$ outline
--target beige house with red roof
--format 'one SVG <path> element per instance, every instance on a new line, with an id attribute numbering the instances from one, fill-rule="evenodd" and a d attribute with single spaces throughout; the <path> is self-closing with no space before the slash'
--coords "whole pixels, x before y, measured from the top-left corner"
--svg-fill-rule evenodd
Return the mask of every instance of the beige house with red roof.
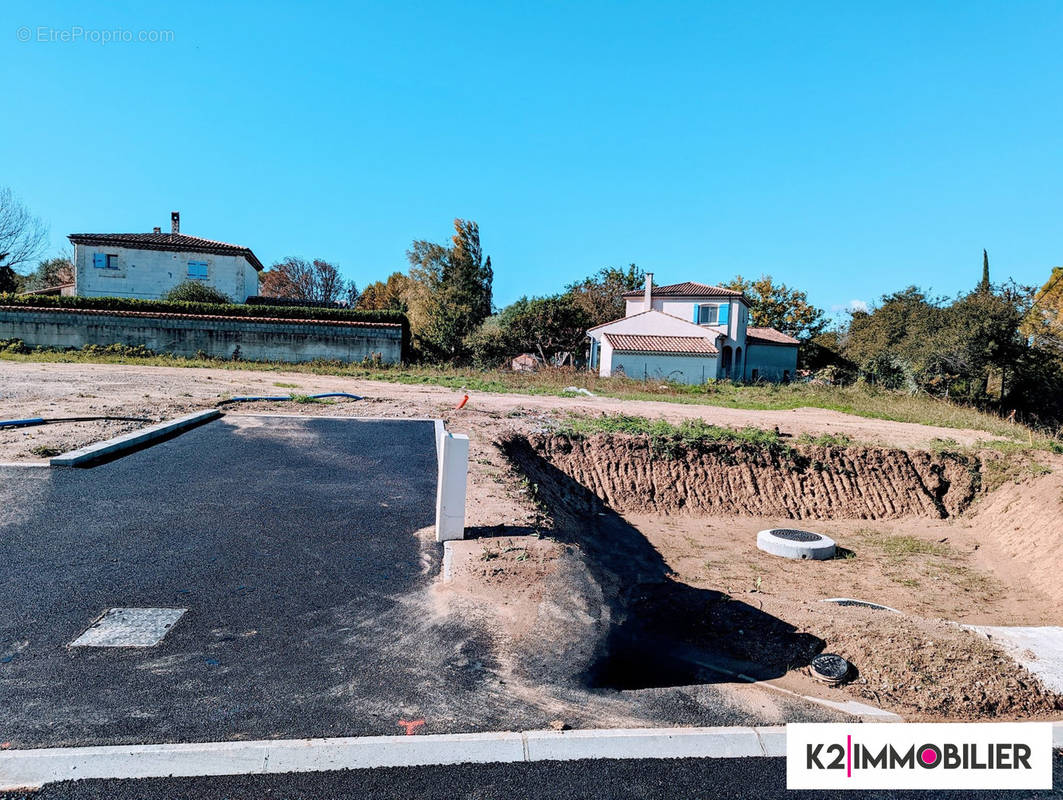
<path id="1" fill-rule="evenodd" d="M 590 367 L 604 377 L 620 374 L 639 379 L 699 384 L 712 380 L 759 381 L 787 381 L 796 374 L 798 340 L 775 329 L 748 326 L 749 303 L 741 292 L 694 282 L 654 287 L 652 273 L 647 273 L 645 289 L 625 293 L 626 317 L 590 329 Z"/>
<path id="2" fill-rule="evenodd" d="M 69 234 L 68 238 L 74 246 L 74 294 L 81 296 L 109 296 L 157 300 L 182 281 L 191 280 L 215 288 L 237 303 L 244 303 L 247 297 L 258 293 L 258 274 L 264 267 L 250 248 L 180 233 L 180 213 L 171 213 L 171 231 L 164 234 L 158 226 L 150 233 Z"/>

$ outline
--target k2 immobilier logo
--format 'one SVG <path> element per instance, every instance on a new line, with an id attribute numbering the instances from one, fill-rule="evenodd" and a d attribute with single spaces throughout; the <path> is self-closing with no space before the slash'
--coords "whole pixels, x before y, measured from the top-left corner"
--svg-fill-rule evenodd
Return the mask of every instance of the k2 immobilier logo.
<path id="1" fill-rule="evenodd" d="M 1052 723 L 873 723 L 865 724 L 790 724 L 786 726 L 787 789 L 981 789 L 1052 789 Z"/>

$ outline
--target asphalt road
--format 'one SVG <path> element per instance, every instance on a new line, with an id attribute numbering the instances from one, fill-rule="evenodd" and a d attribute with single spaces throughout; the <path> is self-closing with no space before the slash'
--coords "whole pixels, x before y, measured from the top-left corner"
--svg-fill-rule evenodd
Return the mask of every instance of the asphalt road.
<path id="1" fill-rule="evenodd" d="M 0 739 L 16 747 L 402 733 L 399 721 L 431 717 L 430 730 L 547 726 L 543 714 L 521 719 L 492 685 L 490 646 L 483 632 L 450 620 L 437 621 L 423 603 L 440 552 L 432 537 L 436 460 L 431 422 L 228 416 L 147 449 L 91 469 L 0 469 Z M 189 609 L 158 646 L 146 649 L 66 647 L 108 607 L 176 607 Z"/>
<path id="2" fill-rule="evenodd" d="M 607 760 L 401 768 L 278 775 L 120 781 L 93 781 L 53 784 L 34 794 L 0 794 L 0 800 L 212 800 L 411 800 L 460 800 L 467 797 L 479 800 L 621 800 L 658 797 L 667 800 L 748 800 L 786 798 L 805 800 L 856 800 L 864 798 L 888 798 L 892 800 L 952 800 L 956 798 L 987 800 L 1063 797 L 1063 789 L 1041 792 L 821 792 L 785 790 L 785 759 L 747 758 L 743 759 Z M 1063 759 L 1056 753 L 1054 769 L 1056 787 L 1063 786 Z"/>

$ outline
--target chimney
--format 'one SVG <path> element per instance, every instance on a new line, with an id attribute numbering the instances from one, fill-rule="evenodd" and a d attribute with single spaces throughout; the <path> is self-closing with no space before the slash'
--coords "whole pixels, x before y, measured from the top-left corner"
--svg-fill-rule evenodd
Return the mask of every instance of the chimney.
<path id="1" fill-rule="evenodd" d="M 157 226 L 153 228 L 153 233 L 157 234 L 161 233 L 161 227 Z"/>
<path id="2" fill-rule="evenodd" d="M 648 311 L 652 309 L 652 298 L 653 276 L 653 272 L 647 272 L 645 275 L 645 310 Z"/>
<path id="3" fill-rule="evenodd" d="M 171 214 L 171 234 L 180 234 L 180 215 L 178 211 L 173 211 Z"/>

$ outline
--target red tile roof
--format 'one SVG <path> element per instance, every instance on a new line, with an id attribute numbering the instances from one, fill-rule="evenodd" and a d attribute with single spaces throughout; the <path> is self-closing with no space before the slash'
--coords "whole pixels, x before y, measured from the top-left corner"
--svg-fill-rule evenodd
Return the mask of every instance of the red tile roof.
<path id="1" fill-rule="evenodd" d="M 702 297 L 742 297 L 742 292 L 695 282 L 685 282 L 676 284 L 652 287 L 652 296 L 668 296 L 675 297 L 679 296 Z M 644 296 L 644 288 L 623 293 L 623 297 L 635 297 Z"/>
<path id="2" fill-rule="evenodd" d="M 109 245 L 141 249 L 176 252 L 188 252 L 243 256 L 260 272 L 264 266 L 249 248 L 238 245 L 183 234 L 157 233 L 104 233 L 102 234 L 71 234 L 67 236 L 71 243 L 92 246 L 105 246 Z"/>
<path id="3" fill-rule="evenodd" d="M 708 338 L 700 337 L 618 334 L 604 333 L 604 337 L 615 350 L 625 352 L 642 352 L 693 355 L 715 355 L 718 351 Z"/>
<path id="4" fill-rule="evenodd" d="M 795 345 L 799 344 L 799 340 L 775 329 L 770 327 L 747 327 L 746 335 L 748 340 L 753 340 L 754 343 L 781 344 Z"/>

